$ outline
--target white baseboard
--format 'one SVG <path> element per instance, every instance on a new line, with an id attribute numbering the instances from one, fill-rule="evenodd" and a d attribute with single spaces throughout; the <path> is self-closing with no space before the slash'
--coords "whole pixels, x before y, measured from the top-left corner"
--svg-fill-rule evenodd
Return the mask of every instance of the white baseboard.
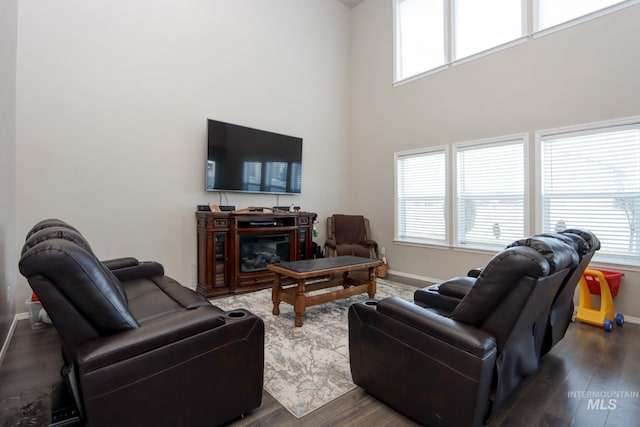
<path id="1" fill-rule="evenodd" d="M 15 330 L 16 326 L 18 320 L 29 319 L 29 313 L 25 312 L 23 313 L 18 313 L 15 315 L 3 344 L 2 348 L 0 351 L 0 365 L 1 367 L 3 362 Z"/>
<path id="2" fill-rule="evenodd" d="M 636 324 L 640 325 L 640 318 L 631 316 L 627 316 L 623 314 L 625 323 Z"/>
<path id="3" fill-rule="evenodd" d="M 424 281 L 432 283 L 439 283 L 443 282 L 443 280 L 435 278 L 424 276 L 416 275 L 408 273 L 392 270 L 388 270 L 388 273 L 391 274 L 412 279 Z"/>

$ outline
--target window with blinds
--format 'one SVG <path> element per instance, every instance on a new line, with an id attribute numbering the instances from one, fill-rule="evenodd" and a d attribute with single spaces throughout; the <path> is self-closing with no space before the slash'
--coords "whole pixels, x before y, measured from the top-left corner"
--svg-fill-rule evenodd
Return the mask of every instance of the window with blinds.
<path id="1" fill-rule="evenodd" d="M 455 146 L 456 170 L 456 244 L 463 246 L 503 246 L 527 234 L 525 204 L 526 167 L 524 157 L 527 135 L 521 135 L 488 142 L 479 142 Z"/>
<path id="2" fill-rule="evenodd" d="M 432 149 L 418 152 L 400 153 L 395 154 L 396 176 L 396 240 L 412 243 L 437 244 L 447 244 L 447 238 L 447 153 L 447 147 L 438 147 Z"/>
<path id="3" fill-rule="evenodd" d="M 540 185 L 541 193 L 541 231 L 558 231 L 568 227 L 584 227 L 594 232 L 601 241 L 601 248 L 597 255 L 618 258 L 640 258 L 640 249 L 638 243 L 640 232 L 640 119 L 633 122 L 581 131 L 544 133 L 538 135 L 541 163 Z"/>

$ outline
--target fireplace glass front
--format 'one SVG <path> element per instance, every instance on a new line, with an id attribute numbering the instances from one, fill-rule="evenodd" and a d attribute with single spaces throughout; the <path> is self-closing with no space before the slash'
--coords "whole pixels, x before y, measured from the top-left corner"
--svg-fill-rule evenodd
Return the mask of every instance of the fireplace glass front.
<path id="1" fill-rule="evenodd" d="M 275 235 L 249 236 L 240 236 L 240 273 L 246 273 L 266 270 L 267 265 L 282 262 L 286 262 L 290 261 L 290 238 L 289 234 L 279 234 Z"/>

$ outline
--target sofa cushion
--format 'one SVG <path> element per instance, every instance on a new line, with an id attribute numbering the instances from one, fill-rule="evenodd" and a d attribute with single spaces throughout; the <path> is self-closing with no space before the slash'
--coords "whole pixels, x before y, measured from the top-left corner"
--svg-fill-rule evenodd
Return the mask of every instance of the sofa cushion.
<path id="1" fill-rule="evenodd" d="M 364 222 L 364 217 L 360 215 L 348 215 L 336 214 L 332 217 L 334 218 L 334 232 L 337 245 L 362 243 L 366 237 L 366 232 Z"/>
<path id="2" fill-rule="evenodd" d="M 22 254 L 36 245 L 46 240 L 55 238 L 69 240 L 93 254 L 93 251 L 86 240 L 77 230 L 67 227 L 50 225 L 51 226 L 43 228 L 29 234 L 23 245 Z"/>
<path id="3" fill-rule="evenodd" d="M 137 328 L 139 324 L 127 308 L 127 301 L 121 294 L 118 280 L 91 253 L 69 240 L 53 238 L 43 241 L 25 252 L 22 257 L 19 264 L 20 271 L 27 279 L 39 275 L 46 277 L 95 328 L 102 335 L 107 335 L 126 330 Z"/>
<path id="4" fill-rule="evenodd" d="M 78 230 L 66 222 L 62 220 L 55 218 L 49 218 L 40 221 L 33 226 L 26 235 L 25 240 L 28 240 L 31 235 L 41 230 L 52 227 L 58 227 L 70 229 L 78 232 Z"/>
<path id="5" fill-rule="evenodd" d="M 193 309 L 200 306 L 211 306 L 210 302 L 194 291 L 183 286 L 168 276 L 149 276 L 149 277 L 133 279 L 123 282 L 123 288 L 126 293 L 129 304 L 129 309 L 138 322 L 143 325 L 172 313 L 184 311 L 186 309 Z"/>
<path id="6" fill-rule="evenodd" d="M 473 286 L 451 314 L 451 318 L 472 325 L 478 325 L 487 317 L 512 289 L 513 284 L 528 276 L 535 278 L 548 275 L 551 269 L 548 260 L 535 249 L 528 247 L 512 247 L 504 250 L 493 257 L 485 267 Z"/>
<path id="7" fill-rule="evenodd" d="M 22 254 L 40 243 L 50 239 L 62 239 L 73 243 L 85 250 L 90 254 L 95 257 L 92 249 L 84 237 L 74 228 L 60 220 L 45 220 L 48 222 L 42 222 L 39 229 L 34 228 L 29 234 L 22 248 Z M 110 269 L 101 263 L 102 269 L 105 275 L 109 276 L 109 280 L 113 283 L 113 285 L 119 293 L 121 298 L 126 302 L 126 294 L 122 289 L 118 279 L 113 274 Z M 58 226 L 56 221 L 64 225 Z"/>

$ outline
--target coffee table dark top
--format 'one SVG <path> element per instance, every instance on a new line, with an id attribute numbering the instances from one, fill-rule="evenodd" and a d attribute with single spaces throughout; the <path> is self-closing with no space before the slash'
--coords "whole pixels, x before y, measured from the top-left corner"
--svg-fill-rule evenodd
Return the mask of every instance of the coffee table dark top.
<path id="1" fill-rule="evenodd" d="M 317 258 L 313 259 L 288 262 L 283 262 L 272 265 L 299 273 L 307 273 L 315 271 L 365 264 L 376 263 L 373 265 L 381 263 L 380 261 L 374 259 L 355 256 L 336 256 L 338 257 Z"/>

